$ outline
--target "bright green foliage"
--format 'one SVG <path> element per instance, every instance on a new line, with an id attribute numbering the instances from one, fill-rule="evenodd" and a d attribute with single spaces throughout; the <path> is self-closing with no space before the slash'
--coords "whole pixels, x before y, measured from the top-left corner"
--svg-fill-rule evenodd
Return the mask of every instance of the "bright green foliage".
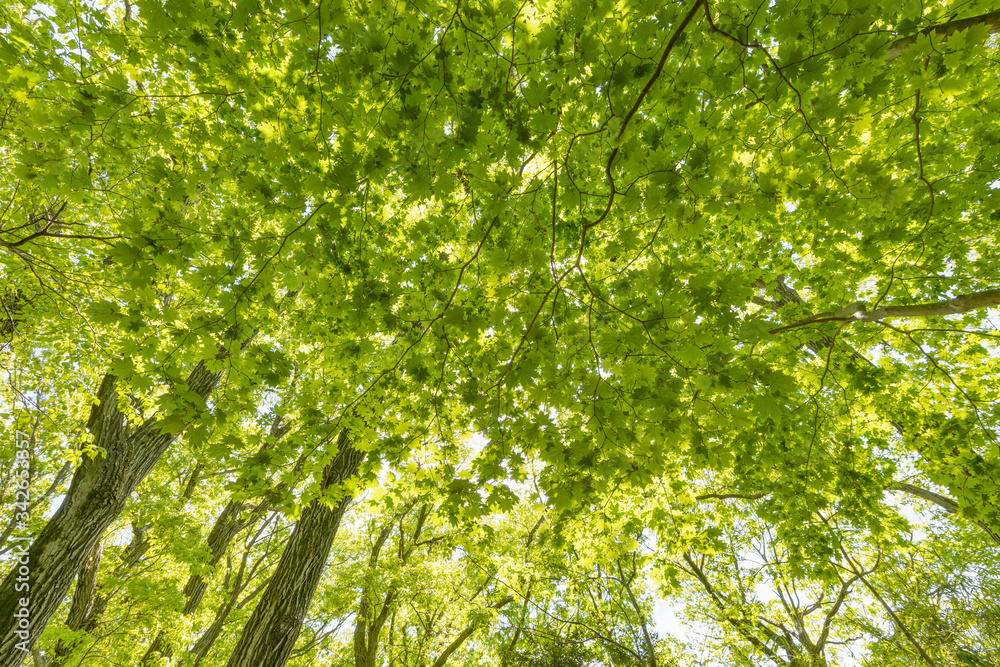
<path id="1" fill-rule="evenodd" d="M 97 580 L 106 635 L 64 624 L 69 597 L 38 645 L 48 655 L 109 655 L 139 661 L 158 632 L 179 659 L 217 619 L 219 633 L 199 664 L 224 665 L 303 508 L 355 496 L 290 664 L 354 663 L 353 629 L 365 596 L 384 605 L 394 624 L 375 657 L 386 664 L 590 664 L 835 664 L 852 645 L 869 664 L 975 665 L 996 660 L 994 582 L 1000 531 L 996 306 L 1000 305 L 1000 71 L 995 7 L 986 2 L 608 1 L 310 2 L 193 0 L 98 5 L 60 0 L 42 5 L 5 2 L 0 40 L 0 364 L 5 376 L 0 418 L 6 430 L 31 432 L 35 506 L 24 531 L 37 534 L 78 464 L 100 456 L 88 415 L 102 377 L 116 375 L 127 435 L 148 423 L 177 436 L 106 536 Z M 653 596 L 687 601 L 692 622 L 713 624 L 705 653 L 653 632 Z M 358 478 L 331 490 L 318 483 L 343 430 L 367 457 Z M 230 501 L 253 516 L 212 565 L 208 533 Z M 946 512 L 924 540 L 908 534 L 917 497 Z M 199 361 L 222 376 L 208 400 L 182 387 Z M 192 572 L 209 583 L 198 609 L 184 611 Z M 13 486 L 4 477 L 2 525 L 14 527 Z M 139 556 L 124 545 L 138 534 L 152 541 Z M 385 526 L 396 526 L 377 559 L 372 549 Z M 278 419 L 290 425 L 287 435 L 268 434 Z"/>

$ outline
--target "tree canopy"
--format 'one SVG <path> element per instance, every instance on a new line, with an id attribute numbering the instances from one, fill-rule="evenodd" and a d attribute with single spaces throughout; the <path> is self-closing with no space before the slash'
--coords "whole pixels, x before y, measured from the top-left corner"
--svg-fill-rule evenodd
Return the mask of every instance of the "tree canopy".
<path id="1" fill-rule="evenodd" d="M 984 0 L 917 2 L 689 0 L 399 0 L 197 0 L 98 2 L 0 3 L 0 357 L 3 429 L 0 664 L 304 666 L 589 665 L 975 666 L 1000 663 L 1000 385 L 1000 326 L 1000 10 Z M 666 633 L 663 608 L 687 629 Z"/>

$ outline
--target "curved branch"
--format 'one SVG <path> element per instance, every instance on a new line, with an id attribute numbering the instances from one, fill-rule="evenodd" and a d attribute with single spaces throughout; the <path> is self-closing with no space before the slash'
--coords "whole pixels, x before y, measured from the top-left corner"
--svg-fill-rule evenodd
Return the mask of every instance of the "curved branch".
<path id="1" fill-rule="evenodd" d="M 895 490 L 904 492 L 930 502 L 937 505 L 949 513 L 955 514 L 959 507 L 958 503 L 950 498 L 938 494 L 933 492 L 907 483 L 899 482 L 895 482 L 888 487 L 891 490 Z"/>
<path id="2" fill-rule="evenodd" d="M 889 62 L 900 56 L 906 49 L 915 44 L 920 35 L 925 34 L 939 36 L 944 39 L 958 31 L 969 29 L 977 25 L 987 25 L 990 34 L 1000 33 L 1000 10 L 978 16 L 930 26 L 917 33 L 892 42 L 889 46 L 884 61 Z"/>
<path id="3" fill-rule="evenodd" d="M 842 322 L 860 321 L 865 322 L 872 322 L 901 317 L 920 318 L 961 314 L 972 310 L 1000 306 L 1000 289 L 995 289 L 957 296 L 951 299 L 930 303 L 899 306 L 886 306 L 870 311 L 866 310 L 864 304 L 858 303 L 839 310 L 820 313 L 791 324 L 771 329 L 768 333 L 775 334 L 806 325 L 833 321 Z"/>

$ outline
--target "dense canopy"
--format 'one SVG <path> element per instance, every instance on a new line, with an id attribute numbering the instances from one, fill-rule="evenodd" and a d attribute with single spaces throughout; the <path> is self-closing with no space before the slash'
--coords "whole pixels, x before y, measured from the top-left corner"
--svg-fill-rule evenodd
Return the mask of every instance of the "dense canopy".
<path id="1" fill-rule="evenodd" d="M 0 451 L 6 464 L 0 475 L 0 665 L 457 666 L 982 666 L 1000 663 L 1000 47 L 1000 12 L 989 1 L 616 0 L 178 0 L 5 2 L 0 3 Z"/>

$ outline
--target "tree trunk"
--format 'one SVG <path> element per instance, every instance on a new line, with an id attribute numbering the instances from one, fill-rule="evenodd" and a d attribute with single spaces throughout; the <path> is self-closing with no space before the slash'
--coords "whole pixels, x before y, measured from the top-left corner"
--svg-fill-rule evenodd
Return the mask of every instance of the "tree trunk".
<path id="1" fill-rule="evenodd" d="M 444 667 L 451 655 L 462 646 L 467 639 L 476 631 L 478 624 L 473 622 L 444 650 L 434 662 L 432 667 Z"/>
<path id="2" fill-rule="evenodd" d="M 620 577 L 619 581 L 626 593 L 629 601 L 635 613 L 640 626 L 644 641 L 645 648 L 647 652 L 647 661 L 648 667 L 657 667 L 656 654 L 656 648 L 649 631 L 646 617 L 640 605 L 631 588 L 631 585 L 637 574 L 637 565 L 634 551 L 631 555 L 631 570 L 627 578 L 620 562 L 616 560 L 616 565 L 618 569 Z"/>
<path id="3" fill-rule="evenodd" d="M 320 499 L 313 500 L 304 510 L 263 596 L 246 624 L 228 663 L 228 667 L 283 667 L 289 658 L 324 568 L 337 530 L 351 498 L 345 497 L 332 508 Z M 338 442 L 339 450 L 335 458 L 324 470 L 321 486 L 323 490 L 337 486 L 356 474 L 364 454 L 352 446 L 345 431 L 341 431 Z"/>
<path id="4" fill-rule="evenodd" d="M 270 510 L 270 502 L 262 499 L 247 513 L 248 504 L 231 500 L 217 518 L 207 539 L 210 553 L 209 565 L 214 568 L 219 562 L 234 538 L 239 532 L 255 523 Z M 186 584 L 184 591 L 186 603 L 182 613 L 191 614 L 196 611 L 207 589 L 207 583 L 200 575 L 192 574 Z M 285 436 L 290 430 L 290 424 L 280 416 L 273 422 L 269 432 L 269 439 L 264 442 L 258 450 L 258 455 L 270 449 L 276 441 Z M 286 486 L 280 483 L 276 490 L 283 490 Z"/>
<path id="5" fill-rule="evenodd" d="M 96 583 L 96 576 L 100 565 L 103 542 L 99 541 L 88 556 L 77 575 L 77 583 L 71 608 L 65 624 L 71 630 L 84 632 L 93 635 L 101 620 L 113 593 L 102 590 L 102 586 Z M 121 561 L 113 571 L 114 578 L 126 577 L 129 569 L 137 565 L 150 546 L 145 534 L 150 524 L 143 526 L 132 523 L 132 541 L 121 554 Z M 59 667 L 66 663 L 72 651 L 72 647 L 60 644 L 56 646 L 49 667 Z"/>
<path id="6" fill-rule="evenodd" d="M 270 509 L 270 503 L 266 500 L 261 500 L 247 513 L 247 503 L 231 500 L 217 517 L 207 539 L 210 554 L 209 565 L 213 568 L 217 565 L 238 533 L 257 522 Z M 200 574 L 191 574 L 183 591 L 186 602 L 181 614 L 191 615 L 197 610 L 209 585 Z M 145 665 L 155 663 L 160 656 L 173 657 L 173 648 L 167 640 L 165 632 L 160 630 L 139 664 Z M 291 425 L 280 416 L 272 423 L 268 434 L 270 439 L 265 439 L 257 451 L 257 456 L 271 449 L 277 441 L 289 432 Z M 192 475 L 193 480 L 200 471 L 196 470 Z M 285 484 L 280 484 L 277 489 L 283 489 Z M 188 488 L 192 487 L 189 481 Z"/>
<path id="7" fill-rule="evenodd" d="M 434 662 L 432 667 L 444 667 L 451 655 L 461 647 L 476 631 L 482 623 L 482 619 L 478 619 L 471 622 L 456 638 L 438 657 Z M 509 597 L 489 606 L 493 609 L 499 609 L 505 606 L 511 602 L 514 598 Z"/>
<path id="8" fill-rule="evenodd" d="M 251 550 L 264 537 L 267 526 L 271 521 L 267 520 L 259 529 L 247 545 L 242 557 L 240 565 L 235 575 L 227 574 L 225 588 L 229 591 L 225 602 L 217 609 L 213 621 L 178 664 L 197 666 L 209 654 L 215 642 L 221 634 L 228 617 L 235 610 L 242 609 L 260 595 L 269 582 L 269 577 L 265 577 L 262 582 L 248 594 L 242 597 L 243 593 L 256 577 L 258 570 L 263 564 L 263 556 L 251 564 Z"/>
<path id="9" fill-rule="evenodd" d="M 20 572 L 17 567 L 6 577 L 0 590 L 0 665 L 15 667 L 21 664 L 65 596 L 87 556 L 108 527 L 121 513 L 130 495 L 176 438 L 176 433 L 162 433 L 159 420 L 150 418 L 132 432 L 126 432 L 125 417 L 118 406 L 117 377 L 107 374 L 98 392 L 99 403 L 92 411 L 88 426 L 94 437 L 94 444 L 105 453 L 95 458 L 86 457 L 77 469 L 62 506 L 45 526 L 24 555 L 28 581 L 19 581 Z M 222 373 L 211 373 L 203 362 L 190 373 L 184 393 L 191 391 L 204 401 L 214 389 Z M 27 608 L 30 615 L 26 628 L 19 628 L 15 611 Z M 21 599 L 31 600 L 28 608 L 20 605 Z"/>
<path id="10" fill-rule="evenodd" d="M 76 578 L 76 585 L 70 610 L 65 623 L 67 628 L 74 631 L 82 630 L 90 618 L 94 610 L 97 597 L 97 575 L 103 551 L 103 541 L 99 540 L 87 556 Z M 73 642 L 66 643 L 59 641 L 53 651 L 51 666 L 55 667 L 64 663 L 67 656 L 72 652 Z"/>
<path id="11" fill-rule="evenodd" d="M 373 608 L 370 587 L 366 584 L 363 588 L 357 617 L 354 640 L 355 667 L 376 667 L 380 632 L 393 609 L 398 589 L 393 585 L 389 587 L 383 599 L 379 613 L 373 617 Z M 429 505 L 425 503 L 420 509 L 413 533 L 407 545 L 402 523 L 414 504 L 410 502 L 401 512 L 396 514 L 390 522 L 380 533 L 371 552 L 369 562 L 369 570 L 372 574 L 377 567 L 379 554 L 392 530 L 394 519 L 399 519 L 399 536 L 398 555 L 400 564 L 405 566 L 419 543 L 420 536 L 430 511 Z"/>
<path id="12" fill-rule="evenodd" d="M 371 589 L 366 585 L 362 588 L 353 641 L 355 661 L 355 667 L 374 667 L 377 656 L 378 636 L 381 626 L 374 627 L 372 616 Z M 373 574 L 378 562 L 380 552 L 390 534 L 392 527 L 391 523 L 383 528 L 376 540 L 371 552 L 369 560 L 369 574 Z M 385 610 L 391 602 L 391 590 L 382 609 Z"/>
<path id="13" fill-rule="evenodd" d="M 193 665 L 197 667 L 206 656 L 210 649 L 221 634 L 226 620 L 236 605 L 236 595 L 230 597 L 217 611 L 215 617 L 210 625 L 199 638 L 189 652 L 189 656 L 193 656 L 194 660 Z"/>

